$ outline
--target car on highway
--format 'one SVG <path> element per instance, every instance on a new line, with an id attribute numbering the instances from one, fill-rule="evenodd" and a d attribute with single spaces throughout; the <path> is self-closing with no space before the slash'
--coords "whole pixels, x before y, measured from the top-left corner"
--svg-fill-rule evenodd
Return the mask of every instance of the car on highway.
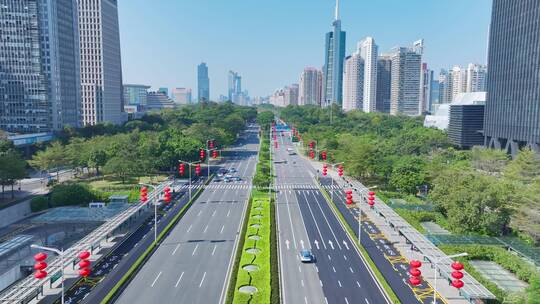
<path id="1" fill-rule="evenodd" d="M 232 182 L 233 181 L 236 181 L 237 182 L 242 180 L 240 177 L 236 176 L 235 177 L 231 177 Z"/>
<path id="2" fill-rule="evenodd" d="M 310 263 L 315 262 L 315 257 L 311 251 L 312 250 L 310 250 L 305 249 L 300 251 L 300 261 L 303 263 Z"/>
<path id="3" fill-rule="evenodd" d="M 231 168 L 227 171 L 230 173 L 235 173 L 238 171 L 234 168 Z"/>

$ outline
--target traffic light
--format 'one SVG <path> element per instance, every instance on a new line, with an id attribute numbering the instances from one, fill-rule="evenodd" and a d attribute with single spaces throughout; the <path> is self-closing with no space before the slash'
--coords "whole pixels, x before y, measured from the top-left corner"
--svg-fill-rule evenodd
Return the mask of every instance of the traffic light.
<path id="1" fill-rule="evenodd" d="M 201 168 L 200 164 L 197 164 L 195 168 L 195 172 L 197 176 L 200 176 L 201 172 Z"/>
<path id="2" fill-rule="evenodd" d="M 343 175 L 343 167 L 341 164 L 338 168 L 338 174 L 341 178 Z"/>
<path id="3" fill-rule="evenodd" d="M 179 164 L 179 174 L 180 176 L 184 176 L 185 172 L 185 165 L 186 164 L 183 163 Z"/>
<path id="4" fill-rule="evenodd" d="M 200 159 L 203 160 L 204 160 L 205 156 L 205 152 L 204 149 L 201 149 L 200 152 Z"/>
<path id="5" fill-rule="evenodd" d="M 327 174 L 327 164 L 323 164 L 323 167 L 322 172 L 323 176 L 326 176 Z"/>

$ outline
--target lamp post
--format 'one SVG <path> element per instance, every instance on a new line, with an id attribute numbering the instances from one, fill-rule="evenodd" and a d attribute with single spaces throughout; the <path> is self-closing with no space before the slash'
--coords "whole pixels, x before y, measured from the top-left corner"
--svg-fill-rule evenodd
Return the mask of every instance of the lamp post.
<path id="1" fill-rule="evenodd" d="M 36 244 L 31 244 L 30 248 L 36 249 L 43 250 L 55 253 L 60 257 L 61 265 L 61 303 L 64 304 L 65 302 L 64 281 L 65 277 L 64 268 L 64 257 L 65 251 L 61 250 L 55 248 L 40 246 Z"/>
<path id="2" fill-rule="evenodd" d="M 331 186 L 332 184 L 331 189 L 331 199 L 333 202 L 333 189 L 332 189 L 334 184 L 334 180 L 335 179 L 331 178 Z M 332 168 L 336 168 L 334 167 L 344 164 L 344 162 L 338 162 L 340 163 L 329 164 Z"/>
<path id="3" fill-rule="evenodd" d="M 192 193 L 191 188 L 192 184 L 191 171 L 191 167 L 194 165 L 200 164 L 201 162 L 202 161 L 192 162 L 180 160 L 178 160 L 180 164 L 186 164 L 188 165 L 189 177 L 189 198 L 190 202 L 192 198 Z"/>
<path id="4" fill-rule="evenodd" d="M 157 240 L 157 203 L 155 200 L 155 194 L 154 197 L 154 241 L 156 244 Z M 142 183 L 138 183 L 141 185 L 147 187 L 154 187 L 151 185 Z M 157 191 L 157 189 L 153 190 L 156 191 Z"/>

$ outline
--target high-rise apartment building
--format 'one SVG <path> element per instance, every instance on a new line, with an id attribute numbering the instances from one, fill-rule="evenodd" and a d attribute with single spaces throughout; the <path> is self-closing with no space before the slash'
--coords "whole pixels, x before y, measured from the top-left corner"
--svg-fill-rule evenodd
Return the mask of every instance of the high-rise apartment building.
<path id="1" fill-rule="evenodd" d="M 380 55 L 377 61 L 377 70 L 376 109 L 377 111 L 385 113 L 390 113 L 391 87 L 391 82 L 392 62 L 391 55 L 385 54 L 384 55 Z"/>
<path id="2" fill-rule="evenodd" d="M 57 131 L 67 125 L 77 127 L 81 124 L 80 93 L 80 64 L 78 14 L 77 0 L 39 0 L 39 14 L 40 24 L 41 58 L 42 70 L 46 76 L 47 92 L 51 107 L 52 128 Z"/>
<path id="3" fill-rule="evenodd" d="M 466 73 L 466 92 L 472 93 L 473 92 L 486 92 L 487 69 L 487 65 L 483 65 L 470 63 L 467 68 Z"/>
<path id="4" fill-rule="evenodd" d="M 43 61 L 40 42 L 39 17 L 39 0 L 1 0 L 0 5 L 0 22 L 1 26 L 0 43 L 0 129 L 7 131 L 26 133 L 49 132 L 54 129 L 51 110 L 52 106 L 48 95 L 46 75 L 41 64 Z"/>
<path id="5" fill-rule="evenodd" d="M 322 89 L 322 72 L 315 68 L 308 67 L 301 73 L 299 87 L 299 105 L 320 105 L 321 101 Z"/>
<path id="6" fill-rule="evenodd" d="M 449 75 L 450 77 L 451 98 L 450 101 L 454 100 L 458 94 L 467 92 L 467 74 L 465 70 L 458 66 L 454 66 L 450 71 Z"/>
<path id="7" fill-rule="evenodd" d="M 332 103 L 342 104 L 343 70 L 343 65 L 345 54 L 346 32 L 341 30 L 341 21 L 339 18 L 339 0 L 336 0 L 336 4 L 334 20 L 332 25 L 334 29 L 330 32 L 326 33 L 325 48 L 325 64 L 323 70 L 324 79 L 323 92 L 323 106 L 328 106 Z"/>
<path id="8" fill-rule="evenodd" d="M 103 122 L 109 122 L 117 124 L 124 122 L 123 105 L 122 72 L 120 46 L 117 0 L 78 0 L 78 13 L 80 44 L 80 69 L 82 105 L 82 119 L 84 125 L 92 125 Z"/>
<path id="9" fill-rule="evenodd" d="M 191 103 L 192 101 L 192 90 L 189 88 L 173 88 L 172 93 L 173 99 L 176 104 L 182 105 L 186 105 Z"/>
<path id="10" fill-rule="evenodd" d="M 489 42 L 488 61 L 487 94 L 484 123 L 484 131 L 487 146 L 505 149 L 515 155 L 520 147 L 528 146 L 540 153 L 540 51 L 540 28 L 537 23 L 540 18 L 540 2 L 536 0 L 509 1 L 505 0 L 493 0 Z"/>
<path id="11" fill-rule="evenodd" d="M 197 97 L 199 101 L 209 101 L 210 99 L 210 80 L 208 74 L 208 68 L 205 62 L 199 64 L 197 68 L 198 82 L 197 81 L 198 89 L 198 97 Z"/>
<path id="12" fill-rule="evenodd" d="M 450 74 L 447 70 L 443 69 L 441 69 L 438 79 L 439 87 L 439 104 L 444 104 L 451 103 L 452 101 L 452 83 Z"/>
<path id="13" fill-rule="evenodd" d="M 390 112 L 392 115 L 403 114 L 412 116 L 421 115 L 421 110 L 419 106 L 420 100 L 421 75 L 422 53 L 422 47 L 416 44 L 412 47 L 401 47 L 397 48 L 392 56 L 391 91 L 391 107 Z"/>
<path id="14" fill-rule="evenodd" d="M 229 71 L 228 76 L 228 96 L 229 100 L 233 102 L 238 103 L 238 99 L 241 97 L 242 93 L 241 77 L 238 73 L 233 71 Z"/>
<path id="15" fill-rule="evenodd" d="M 419 105 L 421 113 L 425 113 L 430 111 L 432 98 L 431 95 L 432 93 L 431 88 L 432 90 L 433 71 L 429 69 L 426 63 L 423 63 L 422 66 L 421 77 L 420 98 Z"/>
<path id="16" fill-rule="evenodd" d="M 342 108 L 346 111 L 359 109 L 363 109 L 363 101 L 365 100 L 364 96 L 365 66 L 364 60 L 358 52 L 350 56 L 346 57 L 344 65 L 343 86 L 343 101 Z"/>
<path id="17" fill-rule="evenodd" d="M 283 89 L 284 95 L 284 103 L 286 106 L 289 105 L 298 105 L 299 89 L 299 85 L 297 84 L 293 84 L 289 86 L 287 86 Z"/>
<path id="18" fill-rule="evenodd" d="M 123 87 L 124 100 L 124 104 L 127 105 L 146 106 L 148 97 L 148 89 L 150 89 L 150 86 L 138 84 L 124 84 Z"/>
<path id="19" fill-rule="evenodd" d="M 372 112 L 376 111 L 377 85 L 377 69 L 378 47 L 375 43 L 375 40 L 371 37 L 367 37 L 358 43 L 358 51 L 364 62 L 363 89 L 363 97 L 362 108 L 364 112 Z"/>

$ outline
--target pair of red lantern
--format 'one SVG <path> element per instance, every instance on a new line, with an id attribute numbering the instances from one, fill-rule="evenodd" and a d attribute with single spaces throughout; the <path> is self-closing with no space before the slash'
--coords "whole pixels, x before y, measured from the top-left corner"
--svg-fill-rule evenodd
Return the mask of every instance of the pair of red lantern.
<path id="1" fill-rule="evenodd" d="M 423 265 L 422 264 L 421 262 L 417 260 L 411 260 L 409 264 L 410 267 L 409 272 L 410 275 L 409 282 L 411 285 L 416 286 L 420 285 L 422 281 L 421 281 L 420 277 L 422 273 L 421 272 L 419 268 Z"/>
<path id="2" fill-rule="evenodd" d="M 369 192 L 368 193 L 368 205 L 371 207 L 373 207 L 375 203 L 375 199 L 374 194 L 375 196 L 375 192 L 371 191 Z"/>
<path id="3" fill-rule="evenodd" d="M 171 202 L 171 195 L 170 190 L 171 190 L 169 186 L 166 186 L 164 189 L 164 201 L 167 203 Z"/>
<path id="4" fill-rule="evenodd" d="M 143 203 L 148 201 L 148 188 L 144 186 L 140 189 L 140 201 L 143 202 Z"/>
<path id="5" fill-rule="evenodd" d="M 345 191 L 346 195 L 346 204 L 348 205 L 352 205 L 353 203 L 352 190 L 347 190 Z"/>
<path id="6" fill-rule="evenodd" d="M 80 260 L 79 265 L 79 275 L 85 278 L 89 276 L 91 272 L 90 267 L 91 263 L 89 260 L 90 256 L 90 252 L 88 251 L 82 251 L 78 256 Z"/>

